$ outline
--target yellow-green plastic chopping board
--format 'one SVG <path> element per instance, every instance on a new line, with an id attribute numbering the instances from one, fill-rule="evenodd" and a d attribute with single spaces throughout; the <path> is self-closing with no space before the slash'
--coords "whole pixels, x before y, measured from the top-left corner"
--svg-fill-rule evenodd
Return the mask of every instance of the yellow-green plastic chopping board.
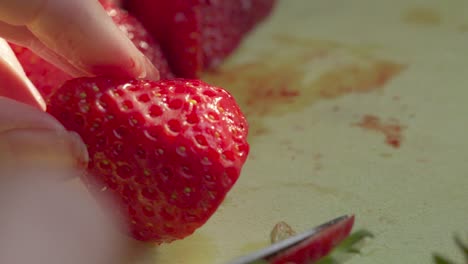
<path id="1" fill-rule="evenodd" d="M 468 0 L 353 0 L 280 0 L 273 15 L 248 37 L 235 54 L 216 72 L 202 77 L 207 81 L 230 90 L 238 100 L 249 120 L 251 153 L 239 180 L 215 215 L 205 225 L 189 238 L 153 249 L 147 249 L 134 264 L 172 263 L 191 264 L 220 264 L 269 244 L 269 232 L 278 221 L 286 221 L 299 232 L 338 216 L 351 213 L 356 215 L 355 230 L 365 228 L 374 233 L 375 237 L 366 241 L 361 253 L 348 260 L 346 264 L 407 264 L 432 263 L 432 253 L 437 252 L 462 262 L 462 258 L 453 241 L 453 234 L 467 235 L 468 228 Z"/>

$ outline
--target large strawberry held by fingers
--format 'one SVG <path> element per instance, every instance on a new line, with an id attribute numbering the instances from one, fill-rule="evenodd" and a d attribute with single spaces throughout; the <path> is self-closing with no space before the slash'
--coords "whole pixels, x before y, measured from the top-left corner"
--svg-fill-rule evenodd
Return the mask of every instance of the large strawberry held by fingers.
<path id="1" fill-rule="evenodd" d="M 109 192 L 117 198 L 121 211 L 126 217 L 132 234 L 136 239 L 159 243 L 168 242 L 188 236 L 205 223 L 216 210 L 238 178 L 249 151 L 247 140 L 248 128 L 246 120 L 232 96 L 223 89 L 209 85 L 201 81 L 180 79 L 155 82 L 98 77 L 70 80 L 53 96 L 48 106 L 49 113 L 56 117 L 66 128 L 77 132 L 87 145 L 90 157 L 89 174 L 83 177 L 92 192 Z"/>
<path id="2" fill-rule="evenodd" d="M 195 78 L 204 70 L 216 67 L 239 46 L 245 35 L 270 14 L 277 0 L 231 0 L 225 1 L 203 0 L 128 0 L 123 3 L 153 35 L 161 44 L 163 50 L 167 56 L 173 72 L 180 77 Z"/>

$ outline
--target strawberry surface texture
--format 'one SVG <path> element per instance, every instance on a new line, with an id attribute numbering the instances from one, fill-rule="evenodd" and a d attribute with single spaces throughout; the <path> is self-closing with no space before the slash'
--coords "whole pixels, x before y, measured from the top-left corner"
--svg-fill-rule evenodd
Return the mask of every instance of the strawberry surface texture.
<path id="1" fill-rule="evenodd" d="M 226 1 L 204 0 L 126 0 L 123 5 L 136 16 L 139 20 L 153 35 L 161 44 L 163 50 L 167 56 L 172 70 L 177 76 L 187 78 L 198 78 L 202 71 L 216 68 L 240 45 L 245 36 L 270 14 L 275 6 L 276 0 L 230 0 Z"/>
<path id="2" fill-rule="evenodd" d="M 108 193 L 117 200 L 120 212 L 126 219 L 132 236 L 138 240 L 164 243 L 183 238 L 191 234 L 211 217 L 238 179 L 249 152 L 247 121 L 233 97 L 224 89 L 212 86 L 199 80 L 172 79 L 155 82 L 142 80 L 116 79 L 104 77 L 70 79 L 52 98 L 48 105 L 48 112 L 58 119 L 66 128 L 79 134 L 87 146 L 90 158 L 88 173 L 82 177 L 92 193 Z"/>

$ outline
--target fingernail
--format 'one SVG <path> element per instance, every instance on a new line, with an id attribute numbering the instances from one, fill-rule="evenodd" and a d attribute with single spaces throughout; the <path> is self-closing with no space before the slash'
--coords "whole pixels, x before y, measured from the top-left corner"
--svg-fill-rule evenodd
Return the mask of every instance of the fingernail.
<path id="1" fill-rule="evenodd" d="M 140 79 L 143 79 L 157 81 L 160 79 L 160 75 L 158 70 L 149 59 L 145 56 L 143 56 L 143 72 L 141 76 L 140 74 Z"/>
<path id="2" fill-rule="evenodd" d="M 75 132 L 71 131 L 66 133 L 69 138 L 69 147 L 71 151 L 72 155 L 76 160 L 76 164 L 78 168 L 86 168 L 88 164 L 89 160 L 88 152 L 86 146 L 83 142 L 80 136 Z"/>

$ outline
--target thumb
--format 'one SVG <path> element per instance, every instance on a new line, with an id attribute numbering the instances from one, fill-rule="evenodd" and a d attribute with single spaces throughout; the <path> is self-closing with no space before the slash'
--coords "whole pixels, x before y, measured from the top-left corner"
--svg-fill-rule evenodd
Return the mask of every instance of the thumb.
<path id="1" fill-rule="evenodd" d="M 9 99 L 0 97 L 0 170 L 3 169 L 19 167 L 28 167 L 38 169 L 48 167 L 67 169 L 80 167 L 84 167 L 87 162 L 88 156 L 85 145 L 77 134 L 68 132 L 60 123 L 51 116 L 31 106 Z"/>
<path id="2" fill-rule="evenodd" d="M 88 193 L 77 185 L 54 181 L 57 176 L 50 176 L 63 173 L 53 169 L 36 171 L 11 171 L 2 173 L 3 179 L 0 179 L 0 208 L 2 215 L 0 222 L 0 263 L 75 264 L 120 264 L 128 253 L 128 241 L 120 233 L 121 225 L 119 218 L 106 214 Z"/>
<path id="3" fill-rule="evenodd" d="M 32 106 L 9 99 L 0 97 L 0 211 L 3 212 L 0 220 L 0 263 L 38 263 L 57 264 L 68 263 L 111 264 L 120 263 L 127 253 L 127 240 L 119 234 L 119 229 L 124 228 L 119 217 L 106 213 L 114 210 L 102 209 L 87 192 L 65 182 L 56 180 L 64 177 L 68 178 L 78 176 L 81 171 L 74 168 L 86 164 L 87 156 L 86 147 L 77 135 L 69 132 L 54 118 Z M 105 204 L 104 209 L 115 205 L 106 197 L 99 197 Z"/>

